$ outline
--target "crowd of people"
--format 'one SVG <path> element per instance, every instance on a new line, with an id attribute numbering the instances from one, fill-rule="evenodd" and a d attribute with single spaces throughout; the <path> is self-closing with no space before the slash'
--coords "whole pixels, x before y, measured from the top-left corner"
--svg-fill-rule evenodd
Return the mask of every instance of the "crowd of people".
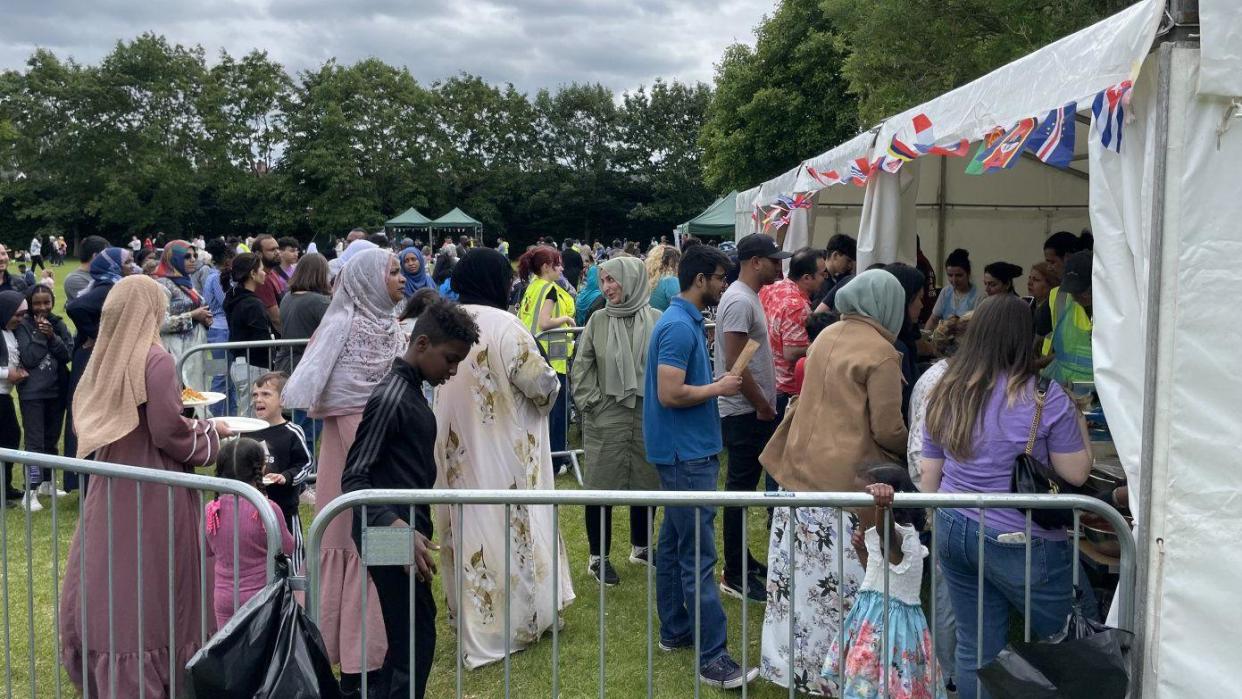
<path id="1" fill-rule="evenodd" d="M 291 238 L 131 241 L 125 248 L 88 236 L 62 289 L 74 331 L 54 312 L 56 289 L 9 274 L 9 252 L 0 245 L 1 431 L 2 445 L 55 454 L 63 431 L 65 454 L 180 472 L 215 463 L 219 474 L 266 490 L 295 572 L 303 567 L 299 500 L 323 507 L 344 492 L 369 488 L 551 489 L 570 461 L 566 430 L 572 412 L 582 425 L 583 485 L 590 489 L 716 491 L 722 477 L 726 490 L 867 491 L 885 508 L 895 492 L 1007 492 L 1014 457 L 1026 448 L 1071 483 L 1082 484 L 1092 463 L 1084 421 L 1066 385 L 1090 377 L 1090 236 L 1053 235 L 1027 277 L 1029 297 L 1016 295 L 1020 266 L 999 260 L 985 267 L 982 290 L 973 282 L 968 252 L 955 249 L 944 262 L 948 284 L 937 291 L 931 263 L 878 265 L 856 273 L 854 239 L 835 235 L 824 249 L 786 250 L 760 233 L 729 244 L 612 241 L 612 245 L 541 241 L 512 264 L 503 238 L 494 249 L 445 238 L 440 248 L 357 229 L 322 253 Z M 814 694 L 874 697 L 885 665 L 893 697 L 974 695 L 978 655 L 989 662 L 1004 646 L 1010 612 L 1022 614 L 1022 513 L 991 512 L 983 529 L 987 564 L 976 559 L 979 511 L 940 510 L 939 569 L 926 571 L 940 603 L 929 625 L 921 611 L 927 519 L 921 511 L 896 510 L 888 519 L 827 508 L 773 509 L 766 558 L 744 546 L 745 510 L 725 508 L 723 550 L 717 553 L 712 508 L 666 507 L 657 533 L 655 508 L 631 507 L 629 563 L 654 567 L 661 650 L 693 649 L 698 621 L 698 676 L 712 687 L 737 688 L 758 678 Z M 319 628 L 346 692 L 425 693 L 435 645 L 433 575 L 443 575 L 446 605 L 461 629 L 465 668 L 478 668 L 539 641 L 575 599 L 564 543 L 553 538 L 552 507 L 466 507 L 462 517 L 447 508 L 375 506 L 329 525 L 320 548 Z M 130 481 L 90 488 L 67 473 L 61 485 L 37 468 L 6 481 L 6 498 L 37 512 L 40 497 L 87 489 L 61 597 L 62 656 L 74 682 L 96 693 L 118 678 L 121 693 L 167 695 L 170 661 L 178 667 L 263 584 L 266 537 L 251 504 L 222 497 L 201 510 L 192 494 L 143 499 Z M 1033 528 L 1032 625 L 1037 636 L 1055 632 L 1070 608 L 1073 559 L 1064 531 Z M 728 650 L 722 594 L 765 605 L 760 663 L 744 670 Z M 218 415 L 253 414 L 269 426 L 244 437 L 184 409 L 176 366 L 181 360 L 204 385 L 228 396 L 211 410 Z M 359 554 L 364 526 L 414 529 L 413 565 L 365 567 Z M 604 586 L 622 582 L 612 562 L 612 508 L 586 507 L 587 573 Z M 209 358 L 193 349 L 205 343 L 309 338 L 306 347 L 236 350 Z M 104 542 L 106 516 L 116 541 L 175 553 L 173 563 Z M 213 575 L 214 620 L 200 617 L 200 583 Z M 137 574 L 161 580 L 172 565 L 175 585 L 136 589 Z M 113 575 L 111 607 L 98 586 L 80 584 Z M 150 523 L 173 517 L 172 527 L 137 527 L 139 509 Z M 107 625 L 142 606 L 145 621 Z M 411 615 L 418 666 L 408 667 Z M 212 564 L 200 571 L 199 531 Z M 884 650 L 875 629 L 886 622 L 891 646 Z M 891 577 L 887 605 L 881 580 L 887 562 Z"/>

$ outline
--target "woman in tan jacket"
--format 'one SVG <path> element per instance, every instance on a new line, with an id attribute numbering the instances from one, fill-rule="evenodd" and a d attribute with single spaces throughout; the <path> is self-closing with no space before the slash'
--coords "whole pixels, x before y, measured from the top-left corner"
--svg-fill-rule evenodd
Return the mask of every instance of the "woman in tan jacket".
<path id="1" fill-rule="evenodd" d="M 881 269 L 862 273 L 839 291 L 835 302 L 842 319 L 822 332 L 809 349 L 802 394 L 792 402 L 781 425 L 759 460 L 785 491 L 853 491 L 858 467 L 900 460 L 908 438 L 901 412 L 901 358 L 893 343 L 905 317 L 905 292 L 895 276 Z M 790 663 L 789 630 L 791 607 L 802 611 L 794 621 L 795 655 L 793 662 L 795 689 L 809 693 L 836 695 L 838 688 L 820 675 L 820 668 L 860 585 L 864 571 L 849 541 L 856 523 L 850 513 L 845 513 L 842 531 L 838 531 L 838 513 L 832 508 L 800 508 L 791 529 L 788 508 L 775 508 L 769 546 L 768 598 L 762 636 L 762 675 L 777 684 L 788 687 Z M 790 536 L 794 537 L 797 583 L 790 595 Z M 844 580 L 838 574 L 838 557 L 843 558 Z"/>

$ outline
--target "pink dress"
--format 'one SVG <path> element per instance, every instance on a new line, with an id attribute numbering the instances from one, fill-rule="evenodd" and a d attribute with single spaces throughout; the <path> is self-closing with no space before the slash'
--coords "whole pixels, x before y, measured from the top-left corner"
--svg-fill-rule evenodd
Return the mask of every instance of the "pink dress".
<path id="1" fill-rule="evenodd" d="M 249 501 L 228 495 L 223 495 L 208 504 L 205 511 L 206 525 L 205 543 L 208 553 L 214 556 L 214 606 L 217 628 L 222 628 L 235 613 L 233 587 L 235 576 L 238 586 L 237 605 L 243 605 L 266 585 L 266 572 L 267 542 L 265 530 L 257 510 Z M 268 500 L 280 526 L 282 551 L 288 555 L 292 554 L 293 540 L 279 506 Z M 233 555 L 235 510 L 236 508 L 237 558 Z"/>
<path id="2" fill-rule="evenodd" d="M 184 665 L 214 630 L 199 589 L 211 586 L 210 571 L 200 568 L 201 508 L 198 492 L 150 484 L 142 485 L 140 500 L 136 481 L 92 477 L 79 523 L 70 546 L 61 597 L 60 624 L 63 664 L 75 686 L 88 685 L 90 696 L 112 696 L 108 630 L 109 605 L 114 619 L 115 697 L 138 697 L 140 666 L 146 698 L 157 699 L 179 695 L 184 690 Z M 139 406 L 139 427 L 96 452 L 96 460 L 186 473 L 215 461 L 220 442 L 209 422 L 181 417 L 180 384 L 175 374 L 173 357 L 161 347 L 151 346 L 146 363 L 147 404 Z M 109 490 L 112 496 L 110 546 L 108 502 Z M 143 617 L 140 630 L 138 616 L 140 591 Z M 138 528 L 138 511 L 142 511 L 142 529 Z M 137 542 L 142 541 L 140 568 Z M 171 605 L 169 597 L 170 576 L 173 590 Z M 174 634 L 170 640 L 170 613 Z"/>

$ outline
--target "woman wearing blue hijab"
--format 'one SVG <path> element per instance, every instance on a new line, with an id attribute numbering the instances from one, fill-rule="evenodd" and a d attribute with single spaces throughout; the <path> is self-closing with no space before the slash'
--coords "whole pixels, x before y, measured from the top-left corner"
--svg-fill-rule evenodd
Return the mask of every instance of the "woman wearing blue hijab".
<path id="1" fill-rule="evenodd" d="M 419 290 L 425 288 L 435 288 L 433 281 L 427 272 L 425 260 L 422 254 L 416 247 L 411 246 L 403 249 L 399 255 L 402 273 L 405 278 L 404 295 L 407 299 Z"/>
<path id="2" fill-rule="evenodd" d="M 591 314 L 605 305 L 598 281 L 599 265 L 592 265 L 586 272 L 585 281 L 582 288 L 577 297 L 576 304 L 575 319 L 579 327 L 584 327 Z"/>

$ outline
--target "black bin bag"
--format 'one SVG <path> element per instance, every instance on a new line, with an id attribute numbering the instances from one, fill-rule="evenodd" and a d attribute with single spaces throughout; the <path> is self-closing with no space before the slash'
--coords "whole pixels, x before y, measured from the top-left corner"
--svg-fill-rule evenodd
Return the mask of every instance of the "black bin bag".
<path id="1" fill-rule="evenodd" d="M 1127 655 L 1134 635 L 1130 632 L 1109 627 L 1083 616 L 1079 592 L 1065 628 L 1059 635 L 1045 641 L 1011 643 L 992 661 L 978 671 L 979 682 L 997 699 L 1126 699 L 1129 680 Z"/>
<path id="2" fill-rule="evenodd" d="M 192 699 L 283 699 L 310 698 L 339 699 L 341 693 L 319 631 L 296 601 L 289 581 L 283 575 L 246 602 L 222 628 L 187 663 L 189 695 Z"/>

